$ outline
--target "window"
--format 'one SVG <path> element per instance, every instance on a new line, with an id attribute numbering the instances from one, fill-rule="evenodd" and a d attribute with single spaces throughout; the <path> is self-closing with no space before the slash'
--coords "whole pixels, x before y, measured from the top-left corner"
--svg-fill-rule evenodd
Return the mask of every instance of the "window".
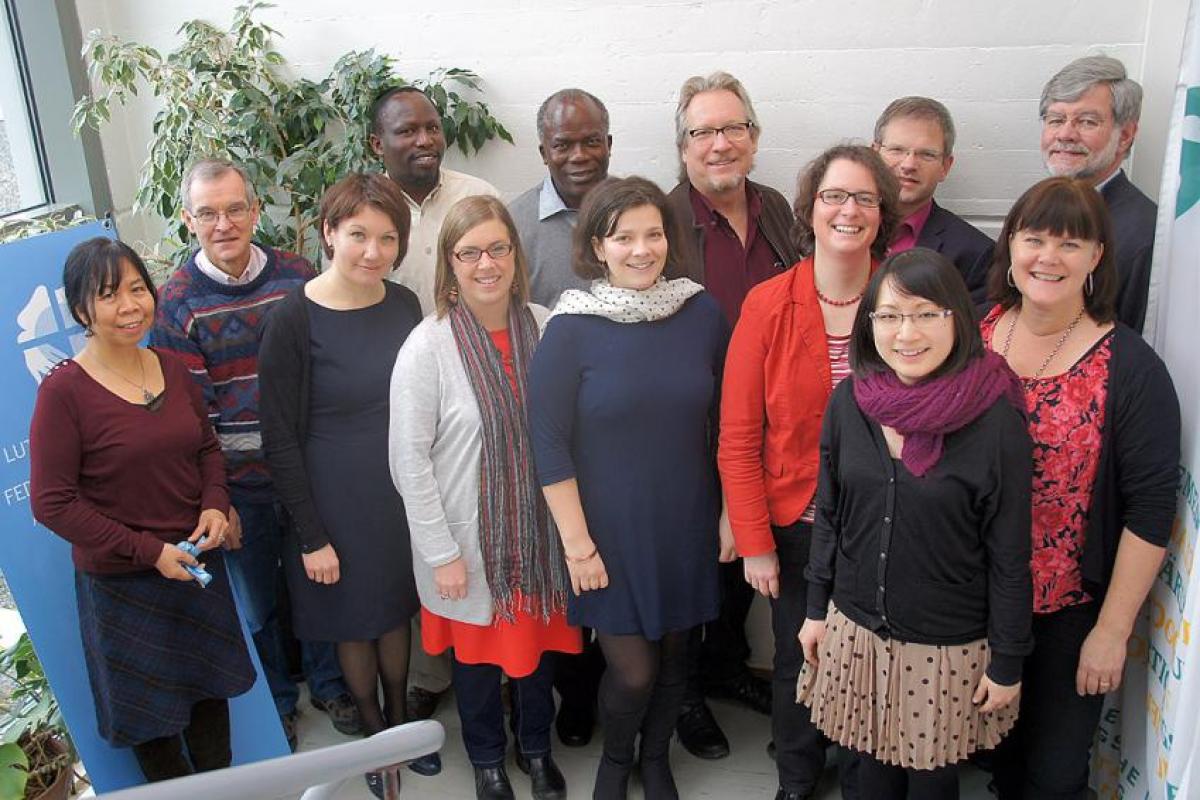
<path id="1" fill-rule="evenodd" d="M 31 107 L 31 95 L 26 89 L 28 71 L 11 7 L 6 4 L 4 19 L 0 25 L 0 215 L 29 209 L 49 202 L 45 167 Z"/>

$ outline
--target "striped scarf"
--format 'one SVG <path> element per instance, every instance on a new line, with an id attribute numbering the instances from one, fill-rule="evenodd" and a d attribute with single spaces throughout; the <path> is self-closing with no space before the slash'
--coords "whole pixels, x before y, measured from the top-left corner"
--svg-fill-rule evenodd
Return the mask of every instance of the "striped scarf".
<path id="1" fill-rule="evenodd" d="M 507 622 L 514 621 L 518 592 L 522 610 L 548 621 L 551 614 L 565 612 L 567 586 L 562 547 L 537 481 L 525 412 L 529 362 L 538 342 L 538 327 L 528 306 L 510 305 L 509 330 L 518 395 L 514 395 L 500 356 L 489 335 L 462 301 L 452 306 L 448 314 L 457 347 L 478 405 L 482 423 L 482 440 L 479 489 L 479 533 L 484 566 L 496 613 Z"/>

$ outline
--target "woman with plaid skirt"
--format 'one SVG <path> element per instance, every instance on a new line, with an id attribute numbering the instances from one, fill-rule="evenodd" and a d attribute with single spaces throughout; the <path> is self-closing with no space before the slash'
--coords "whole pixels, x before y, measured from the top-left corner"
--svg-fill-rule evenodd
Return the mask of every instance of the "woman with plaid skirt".
<path id="1" fill-rule="evenodd" d="M 226 544 L 228 507 L 224 463 L 199 390 L 182 363 L 167 354 L 138 346 L 153 322 L 156 306 L 154 286 L 141 259 L 126 244 L 99 237 L 74 247 L 64 267 L 64 289 L 71 314 L 86 329 L 87 345 L 79 355 L 56 365 L 41 383 L 31 426 L 31 493 L 35 519 L 72 544 L 80 625 L 100 735 L 115 746 L 131 746 L 147 781 L 162 780 L 229 766 L 231 760 L 228 699 L 249 690 L 255 679 L 218 547 Z M 200 550 L 211 580 L 205 587 L 186 568 L 200 563 L 177 545 L 187 539 Z"/>

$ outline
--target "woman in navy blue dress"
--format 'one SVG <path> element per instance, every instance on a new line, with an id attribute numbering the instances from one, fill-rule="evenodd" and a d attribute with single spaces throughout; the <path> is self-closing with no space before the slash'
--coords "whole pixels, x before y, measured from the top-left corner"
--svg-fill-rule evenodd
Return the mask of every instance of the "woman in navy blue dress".
<path id="1" fill-rule="evenodd" d="M 605 746 L 594 790 L 597 798 L 624 798 L 638 732 L 642 737 L 640 765 L 647 798 L 678 797 L 668 762 L 669 743 L 685 684 L 687 631 L 718 615 L 719 495 L 714 468 L 715 410 L 728 332 L 717 302 L 689 279 L 666 281 L 661 276 L 671 254 L 672 219 L 663 192 L 642 177 L 608 180 L 587 195 L 576 230 L 574 268 L 580 276 L 594 279 L 588 291 L 565 291 L 550 317 L 530 374 L 530 422 L 540 480 L 561 536 L 574 591 L 567 604 L 570 623 L 594 628 L 609 666 L 599 687 Z"/>

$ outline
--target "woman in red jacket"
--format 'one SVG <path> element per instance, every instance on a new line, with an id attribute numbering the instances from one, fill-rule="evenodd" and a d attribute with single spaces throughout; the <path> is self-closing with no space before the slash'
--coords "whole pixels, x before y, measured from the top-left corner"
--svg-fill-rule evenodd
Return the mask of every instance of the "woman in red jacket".
<path id="1" fill-rule="evenodd" d="M 808 710 L 795 702 L 795 684 L 804 659 L 796 638 L 805 616 L 807 586 L 802 573 L 808 561 L 818 469 L 818 446 L 823 413 L 834 386 L 849 374 L 848 355 L 852 323 L 872 271 L 884 255 L 899 218 L 897 181 L 876 153 L 866 146 L 838 145 L 824 152 L 807 166 L 798 181 L 793 235 L 803 258 L 794 268 L 753 288 L 747 296 L 729 347 L 724 376 L 718 460 L 728 512 L 748 583 L 771 601 L 775 645 L 772 725 L 780 783 L 777 800 L 798 800 L 811 794 L 824 766 L 824 737 L 810 722 Z"/>

